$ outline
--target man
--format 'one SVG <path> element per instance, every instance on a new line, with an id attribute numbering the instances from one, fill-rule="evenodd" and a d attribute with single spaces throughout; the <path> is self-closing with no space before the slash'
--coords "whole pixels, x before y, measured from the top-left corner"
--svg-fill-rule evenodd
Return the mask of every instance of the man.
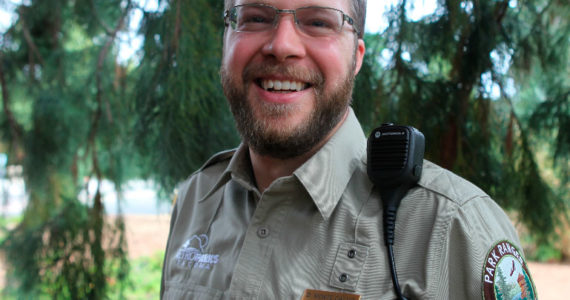
<path id="1" fill-rule="evenodd" d="M 355 299 L 395 299 L 395 294 L 382 233 L 382 206 L 379 194 L 366 175 L 366 138 L 349 105 L 354 79 L 361 66 L 365 50 L 363 35 L 366 0 L 226 0 L 223 57 L 221 72 L 222 85 L 243 141 L 237 149 L 217 154 L 182 185 L 173 212 L 163 271 L 161 297 L 167 299 Z M 514 288 L 519 277 L 530 279 L 516 233 L 502 210 L 483 192 L 461 178 L 426 161 L 420 185 L 411 189 L 400 205 L 396 226 L 395 255 L 401 290 L 408 299 L 491 299 L 499 292 Z M 515 271 L 506 270 L 513 263 Z"/>

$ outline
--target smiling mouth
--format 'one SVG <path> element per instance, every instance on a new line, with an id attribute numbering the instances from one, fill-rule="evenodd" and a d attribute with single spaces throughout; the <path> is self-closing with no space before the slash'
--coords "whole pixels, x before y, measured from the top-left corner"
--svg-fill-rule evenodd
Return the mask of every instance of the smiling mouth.
<path id="1" fill-rule="evenodd" d="M 310 84 L 303 82 L 291 80 L 275 80 L 263 79 L 259 79 L 255 81 L 260 87 L 267 91 L 278 92 L 298 92 L 306 89 L 310 87 Z"/>

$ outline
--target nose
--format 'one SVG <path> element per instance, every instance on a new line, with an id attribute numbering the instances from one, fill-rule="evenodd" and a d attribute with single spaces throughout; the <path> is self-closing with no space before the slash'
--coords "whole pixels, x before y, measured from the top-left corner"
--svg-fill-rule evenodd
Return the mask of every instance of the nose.
<path id="1" fill-rule="evenodd" d="M 294 16 L 291 14 L 281 14 L 277 22 L 276 27 L 272 32 L 271 38 L 266 42 L 262 49 L 262 54 L 273 57 L 278 61 L 282 62 L 291 58 L 300 58 L 305 56 L 306 51 L 305 46 L 299 32 L 296 27 Z"/>

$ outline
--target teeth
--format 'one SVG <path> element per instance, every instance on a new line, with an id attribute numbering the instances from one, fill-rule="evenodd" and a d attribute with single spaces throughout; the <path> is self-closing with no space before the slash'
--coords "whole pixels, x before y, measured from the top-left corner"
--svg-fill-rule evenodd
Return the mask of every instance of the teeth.
<path id="1" fill-rule="evenodd" d="M 272 89 L 278 91 L 285 91 L 289 90 L 294 91 L 300 91 L 304 88 L 305 84 L 301 82 L 293 81 L 268 80 L 262 80 L 261 83 L 262 88 L 266 90 Z"/>

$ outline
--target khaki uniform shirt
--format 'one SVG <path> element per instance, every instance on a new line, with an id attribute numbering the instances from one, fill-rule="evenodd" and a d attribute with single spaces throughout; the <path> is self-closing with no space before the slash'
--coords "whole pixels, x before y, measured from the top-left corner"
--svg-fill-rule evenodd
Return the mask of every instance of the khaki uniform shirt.
<path id="1" fill-rule="evenodd" d="M 277 179 L 262 194 L 256 189 L 247 147 L 242 145 L 236 150 L 216 155 L 182 185 L 172 215 L 170 232 L 164 261 L 161 294 L 163 299 L 300 299 L 306 289 L 360 294 L 363 299 L 395 299 L 383 236 L 382 206 L 379 194 L 366 175 L 366 138 L 351 109 L 348 119 L 329 141 L 310 159 L 290 176 Z M 498 241 L 508 241 L 520 249 L 520 243 L 513 227 L 502 209 L 481 190 L 458 176 L 425 160 L 420 186 L 412 188 L 401 203 L 397 216 L 394 250 L 398 276 L 402 292 L 410 299 L 481 299 L 487 256 Z"/>

